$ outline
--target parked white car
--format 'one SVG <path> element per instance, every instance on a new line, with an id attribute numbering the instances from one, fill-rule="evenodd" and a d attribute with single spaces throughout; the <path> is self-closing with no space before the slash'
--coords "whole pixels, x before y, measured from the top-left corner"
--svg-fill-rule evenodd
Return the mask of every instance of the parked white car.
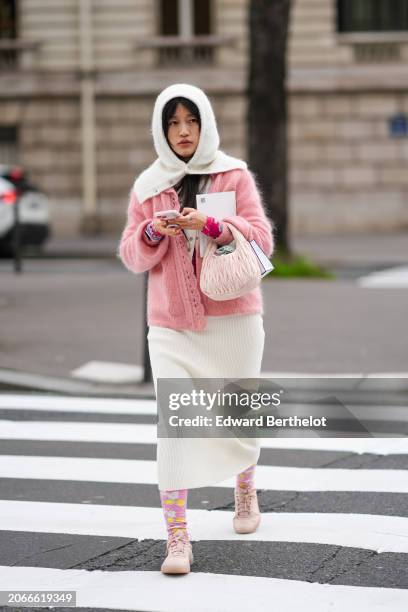
<path id="1" fill-rule="evenodd" d="M 15 224 L 15 209 L 17 198 L 19 198 L 18 206 L 21 242 L 22 246 L 32 245 L 41 246 L 50 237 L 49 204 L 47 196 L 37 189 L 28 179 L 21 167 L 0 165 L 0 254 L 12 256 Z"/>

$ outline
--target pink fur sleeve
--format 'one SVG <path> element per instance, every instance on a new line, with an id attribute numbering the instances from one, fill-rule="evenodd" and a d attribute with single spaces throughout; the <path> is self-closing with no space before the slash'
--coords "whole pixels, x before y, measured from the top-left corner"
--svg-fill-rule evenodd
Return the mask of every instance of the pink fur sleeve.
<path id="1" fill-rule="evenodd" d="M 249 240 L 255 239 L 268 257 L 271 257 L 274 247 L 273 225 L 265 213 L 260 194 L 253 175 L 250 170 L 243 170 L 236 186 L 236 197 L 237 215 L 224 217 L 222 220 L 234 225 Z M 222 245 L 232 241 L 233 237 L 225 222 L 224 227 L 222 232 L 219 237 L 215 239 L 216 243 Z"/>
<path id="2" fill-rule="evenodd" d="M 162 258 L 166 253 L 169 245 L 169 237 L 165 236 L 160 242 L 148 241 L 144 234 L 147 225 L 151 222 L 151 218 L 146 218 L 141 205 L 132 189 L 130 194 L 127 215 L 127 221 L 120 240 L 117 251 L 117 255 L 121 260 L 127 269 L 135 273 L 141 273 L 149 270 L 159 263 Z"/>

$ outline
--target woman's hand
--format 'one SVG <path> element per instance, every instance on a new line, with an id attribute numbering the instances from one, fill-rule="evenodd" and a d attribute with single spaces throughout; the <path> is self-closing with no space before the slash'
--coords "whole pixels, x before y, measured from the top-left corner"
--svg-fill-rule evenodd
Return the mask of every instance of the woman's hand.
<path id="1" fill-rule="evenodd" d="M 154 229 L 158 232 L 164 235 L 175 236 L 181 234 L 181 229 L 179 228 L 167 227 L 168 223 L 173 223 L 176 221 L 174 220 L 169 221 L 161 218 L 155 217 L 152 221 Z"/>
<path id="2" fill-rule="evenodd" d="M 186 229 L 194 229 L 201 230 L 205 225 L 207 221 L 207 215 L 193 208 L 185 207 L 181 212 L 182 216 L 177 218 L 175 221 L 181 228 Z"/>

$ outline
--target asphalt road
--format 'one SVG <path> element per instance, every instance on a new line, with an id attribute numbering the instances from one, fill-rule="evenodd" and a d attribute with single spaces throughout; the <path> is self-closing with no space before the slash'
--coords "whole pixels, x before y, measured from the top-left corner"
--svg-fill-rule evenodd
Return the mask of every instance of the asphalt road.
<path id="1" fill-rule="evenodd" d="M 69 377 L 72 370 L 92 360 L 115 362 L 135 365 L 142 364 L 144 339 L 143 302 L 143 278 L 124 269 L 120 262 L 113 260 L 31 260 L 25 262 L 23 275 L 12 274 L 10 262 L 2 261 L 0 265 L 0 367 L 50 376 Z M 408 336 L 405 332 L 408 307 L 408 291 L 404 288 L 367 288 L 358 286 L 356 279 L 330 280 L 283 280 L 268 278 L 263 283 L 266 341 L 262 371 L 329 373 L 407 372 Z"/>
<path id="2" fill-rule="evenodd" d="M 408 444 L 407 437 L 359 439 L 272 439 L 264 442 L 255 476 L 263 522 L 255 535 L 237 536 L 232 529 L 234 478 L 214 486 L 189 490 L 187 514 L 195 559 L 190 576 L 174 580 L 159 573 L 165 549 L 165 531 L 154 469 L 156 455 L 154 402 L 108 399 L 103 401 L 0 394 L 0 515 L 0 590 L 64 589 L 77 591 L 79 609 L 176 610 L 191 612 L 207 610 L 246 611 L 251 600 L 254 610 L 269 610 L 271 601 L 280 612 L 302 609 L 317 612 L 345 610 L 403 612 L 408 602 L 407 528 L 408 524 Z"/>

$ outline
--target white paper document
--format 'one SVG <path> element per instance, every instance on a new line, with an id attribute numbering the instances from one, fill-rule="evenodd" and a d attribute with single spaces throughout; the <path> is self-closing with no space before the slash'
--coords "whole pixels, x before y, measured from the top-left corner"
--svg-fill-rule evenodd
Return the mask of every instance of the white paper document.
<path id="1" fill-rule="evenodd" d="M 198 194 L 196 195 L 197 209 L 198 210 L 209 216 L 215 217 L 216 219 L 221 220 L 228 216 L 236 216 L 236 202 L 235 191 L 230 191 L 228 192 L 221 192 Z M 200 256 L 203 257 L 209 239 L 201 231 L 200 236 Z"/>
<path id="2" fill-rule="evenodd" d="M 256 241 L 254 239 L 249 242 L 257 257 L 260 266 L 261 272 L 261 277 L 263 277 L 275 268 L 267 256 Z"/>

